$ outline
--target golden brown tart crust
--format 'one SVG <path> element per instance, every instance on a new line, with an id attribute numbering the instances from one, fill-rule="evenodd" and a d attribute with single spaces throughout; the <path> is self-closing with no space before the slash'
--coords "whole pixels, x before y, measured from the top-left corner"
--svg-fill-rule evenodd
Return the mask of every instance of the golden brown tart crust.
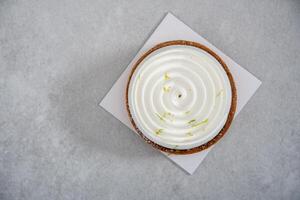
<path id="1" fill-rule="evenodd" d="M 126 92 L 126 106 L 127 110 L 131 123 L 137 132 L 146 142 L 150 144 L 155 148 L 168 153 L 173 154 L 190 154 L 194 153 L 199 152 L 208 148 L 217 142 L 225 135 L 231 124 L 236 110 L 237 98 L 237 94 L 235 84 L 232 76 L 227 66 L 223 60 L 213 51 L 207 47 L 201 44 L 195 42 L 182 40 L 175 40 L 173 41 L 169 41 L 161 43 L 156 45 L 141 56 L 138 60 L 133 66 L 127 83 Z M 167 148 L 157 144 L 151 140 L 146 137 L 138 128 L 134 120 L 133 120 L 128 101 L 128 94 L 130 82 L 133 74 L 136 69 L 143 60 L 149 55 L 153 52 L 159 49 L 168 46 L 172 45 L 182 45 L 191 46 L 202 49 L 207 52 L 211 55 L 221 64 L 225 71 L 229 79 L 231 87 L 232 95 L 231 105 L 229 113 L 225 124 L 218 134 L 212 139 L 204 144 L 200 145 L 200 146 L 189 149 L 175 149 Z"/>

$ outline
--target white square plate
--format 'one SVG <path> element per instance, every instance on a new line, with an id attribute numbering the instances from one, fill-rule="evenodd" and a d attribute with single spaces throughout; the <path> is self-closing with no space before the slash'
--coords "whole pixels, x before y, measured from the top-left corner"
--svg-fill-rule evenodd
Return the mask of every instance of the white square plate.
<path id="1" fill-rule="evenodd" d="M 159 43 L 172 40 L 188 40 L 200 43 L 208 47 L 218 54 L 228 66 L 233 76 L 237 89 L 238 100 L 237 103 L 237 108 L 235 118 L 237 115 L 249 100 L 261 84 L 261 81 L 259 80 L 227 56 L 190 28 L 170 13 L 168 13 L 149 38 L 116 82 L 111 89 L 103 99 L 99 105 L 109 112 L 135 132 L 135 131 L 129 120 L 126 109 L 125 102 L 125 90 L 127 82 L 132 66 L 142 54 L 152 47 Z M 194 172 L 212 148 L 212 147 L 204 151 L 198 153 L 187 155 L 168 155 L 163 152 L 161 152 L 183 169 L 190 174 L 193 174 Z"/>

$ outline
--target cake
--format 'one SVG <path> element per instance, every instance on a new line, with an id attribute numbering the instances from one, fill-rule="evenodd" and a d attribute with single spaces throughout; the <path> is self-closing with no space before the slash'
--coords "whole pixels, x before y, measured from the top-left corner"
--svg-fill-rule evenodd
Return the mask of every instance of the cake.
<path id="1" fill-rule="evenodd" d="M 204 45 L 195 42 L 180 40 L 175 40 L 158 44 L 143 54 L 133 66 L 132 70 L 129 77 L 126 89 L 126 106 L 130 120 L 139 135 L 148 143 L 154 147 L 162 151 L 175 154 L 189 154 L 201 151 L 209 147 L 214 144 L 222 138 L 228 129 L 232 121 L 236 108 L 237 95 L 233 78 L 228 68 L 223 60 L 215 53 Z"/>

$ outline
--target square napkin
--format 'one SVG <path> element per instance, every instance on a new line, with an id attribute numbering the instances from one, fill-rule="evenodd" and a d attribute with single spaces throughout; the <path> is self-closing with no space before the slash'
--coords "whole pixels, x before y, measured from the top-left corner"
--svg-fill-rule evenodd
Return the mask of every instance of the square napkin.
<path id="1" fill-rule="evenodd" d="M 172 40 L 188 40 L 200 43 L 211 49 L 219 55 L 227 65 L 231 72 L 236 83 L 238 99 L 237 104 L 237 109 L 235 114 L 235 118 L 237 115 L 245 105 L 261 84 L 261 81 L 244 69 L 198 34 L 170 13 L 168 13 L 143 46 L 107 94 L 101 101 L 100 105 L 106 110 L 135 132 L 136 132 L 130 122 L 127 113 L 125 103 L 125 90 L 129 74 L 134 63 L 137 61 L 139 57 L 149 49 L 159 43 Z M 186 155 L 169 155 L 163 152 L 162 153 L 183 169 L 190 174 L 193 174 L 194 172 L 212 148 L 211 146 L 209 149 L 194 154 Z"/>

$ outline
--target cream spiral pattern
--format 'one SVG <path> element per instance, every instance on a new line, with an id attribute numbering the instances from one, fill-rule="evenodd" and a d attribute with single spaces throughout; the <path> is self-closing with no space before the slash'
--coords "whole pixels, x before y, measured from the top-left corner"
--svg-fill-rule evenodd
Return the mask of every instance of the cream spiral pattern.
<path id="1" fill-rule="evenodd" d="M 128 92 L 128 102 L 131 114 L 134 121 L 137 126 L 146 137 L 161 146 L 173 149 L 190 149 L 201 145 L 207 142 L 217 135 L 224 125 L 228 116 L 231 104 L 231 89 L 230 82 L 221 64 L 211 55 L 202 49 L 191 46 L 179 45 L 173 45 L 161 48 L 153 52 L 149 55 L 138 65 L 131 78 Z"/>

